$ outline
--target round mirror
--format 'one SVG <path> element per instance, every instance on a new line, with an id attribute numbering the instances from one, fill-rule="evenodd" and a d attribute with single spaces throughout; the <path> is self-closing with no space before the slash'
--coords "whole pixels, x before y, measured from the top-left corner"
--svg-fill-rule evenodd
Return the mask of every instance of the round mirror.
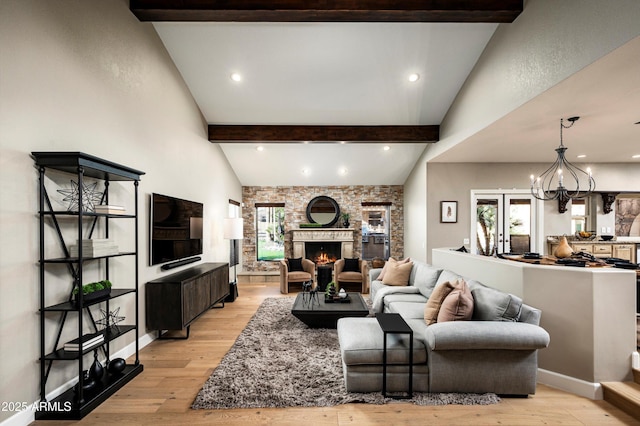
<path id="1" fill-rule="evenodd" d="M 306 215 L 310 223 L 316 223 L 321 225 L 324 227 L 328 227 L 333 225 L 337 222 L 340 215 L 340 209 L 338 203 L 332 198 L 325 196 L 318 196 L 310 201 L 307 206 Z"/>

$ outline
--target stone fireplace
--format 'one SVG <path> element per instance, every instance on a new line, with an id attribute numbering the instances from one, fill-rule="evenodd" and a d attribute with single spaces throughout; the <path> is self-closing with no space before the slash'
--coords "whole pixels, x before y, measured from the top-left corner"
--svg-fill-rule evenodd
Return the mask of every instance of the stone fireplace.
<path id="1" fill-rule="evenodd" d="M 297 229 L 292 231 L 293 258 L 301 257 L 307 258 L 319 264 L 326 264 L 331 263 L 340 258 L 353 258 L 354 229 L 336 228 L 321 228 L 319 229 Z"/>

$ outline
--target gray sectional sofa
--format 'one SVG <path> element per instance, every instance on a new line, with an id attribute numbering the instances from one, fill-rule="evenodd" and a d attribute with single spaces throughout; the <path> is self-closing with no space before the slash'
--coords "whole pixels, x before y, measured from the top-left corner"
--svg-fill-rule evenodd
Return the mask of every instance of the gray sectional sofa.
<path id="1" fill-rule="evenodd" d="M 387 286 L 377 279 L 382 269 L 370 270 L 371 296 L 374 312 L 388 312 L 400 314 L 414 331 L 413 376 L 413 390 L 421 392 L 438 392 L 495 393 L 501 395 L 526 395 L 535 393 L 537 369 L 537 350 L 549 346 L 549 334 L 539 326 L 541 311 L 525 304 L 517 297 L 486 286 L 468 277 L 461 277 L 449 270 L 443 270 L 419 261 L 414 260 L 408 286 Z M 347 392 L 374 392 L 382 390 L 382 362 L 383 334 L 375 318 L 344 318 L 339 320 L 337 327 Z M 436 286 L 463 278 L 471 290 L 474 301 L 473 318 L 468 321 L 440 322 L 427 326 L 424 320 L 424 309 L 428 299 Z M 408 385 L 408 367 L 404 365 L 408 362 L 409 339 L 407 335 L 391 335 L 388 339 L 388 364 L 392 364 L 387 370 L 387 391 L 394 392 L 406 390 Z"/>

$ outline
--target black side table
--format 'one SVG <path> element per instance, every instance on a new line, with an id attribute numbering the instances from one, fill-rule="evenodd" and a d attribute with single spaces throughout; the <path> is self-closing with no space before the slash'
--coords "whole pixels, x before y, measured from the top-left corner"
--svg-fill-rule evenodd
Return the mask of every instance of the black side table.
<path id="1" fill-rule="evenodd" d="M 410 346 L 409 347 L 409 380 L 407 396 L 394 396 L 394 398 L 403 399 L 408 399 L 412 398 L 412 381 L 413 373 L 412 369 L 413 365 L 413 331 L 409 325 L 404 320 L 399 313 L 376 313 L 376 317 L 384 334 L 383 359 L 383 384 L 382 391 L 383 397 L 387 396 L 386 386 L 387 358 L 387 334 L 408 334 Z"/>
<path id="2" fill-rule="evenodd" d="M 329 265 L 318 265 L 317 268 L 317 283 L 319 290 L 324 292 L 328 283 L 332 281 L 332 275 L 333 267 Z"/>

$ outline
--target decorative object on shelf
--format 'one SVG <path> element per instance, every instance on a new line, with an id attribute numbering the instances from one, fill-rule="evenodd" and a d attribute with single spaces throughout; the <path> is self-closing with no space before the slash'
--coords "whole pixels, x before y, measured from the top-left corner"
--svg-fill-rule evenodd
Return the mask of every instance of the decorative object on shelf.
<path id="1" fill-rule="evenodd" d="M 110 295 L 112 284 L 109 280 L 103 280 L 99 282 L 90 283 L 82 286 L 83 300 L 85 302 L 91 301 L 106 297 Z M 76 287 L 73 291 L 74 298 L 77 304 L 78 300 L 78 288 Z"/>
<path id="2" fill-rule="evenodd" d="M 82 190 L 82 203 L 83 211 L 88 212 L 94 212 L 94 205 L 101 203 L 103 193 L 98 191 L 97 190 L 97 182 L 95 182 L 87 185 L 83 183 Z M 69 202 L 67 210 L 70 211 L 79 211 L 79 203 L 80 189 L 78 183 L 71 179 L 71 189 L 56 190 L 57 192 L 65 196 L 62 201 Z"/>
<path id="3" fill-rule="evenodd" d="M 558 247 L 556 247 L 553 253 L 554 256 L 561 259 L 570 257 L 573 253 L 573 251 L 571 247 L 568 243 L 566 236 L 563 236 L 560 240 Z"/>
<path id="4" fill-rule="evenodd" d="M 457 223 L 457 201 L 441 201 L 440 204 L 441 215 L 440 222 L 443 223 Z"/>
<path id="5" fill-rule="evenodd" d="M 94 351 L 94 360 L 89 369 L 89 376 L 95 380 L 98 381 L 103 377 L 104 373 L 104 369 L 103 365 L 99 362 L 98 357 L 98 353 L 97 349 L 95 350 Z"/>
<path id="6" fill-rule="evenodd" d="M 84 370 L 83 375 L 83 382 L 82 389 L 83 393 L 89 392 L 95 388 L 97 384 L 97 381 L 91 377 L 89 372 L 88 370 Z M 77 383 L 74 387 L 74 391 L 77 395 L 79 392 L 79 383 Z"/>
<path id="7" fill-rule="evenodd" d="M 120 306 L 113 311 L 107 313 L 104 309 L 100 309 L 101 314 L 103 318 L 96 321 L 96 325 L 102 326 L 106 329 L 112 328 L 119 332 L 120 332 L 119 326 L 117 324 L 124 321 L 125 317 L 117 315 L 119 314 Z"/>
<path id="8" fill-rule="evenodd" d="M 299 226 L 301 228 L 320 228 L 324 225 L 317 223 L 300 223 Z"/>
<path id="9" fill-rule="evenodd" d="M 338 293 L 339 297 L 342 298 L 346 298 L 347 296 L 347 294 L 344 288 L 341 288 L 339 292 Z"/>
<path id="10" fill-rule="evenodd" d="M 571 127 L 581 117 L 571 117 L 567 119 L 571 124 L 564 126 L 564 119 L 560 119 L 560 146 L 556 149 L 557 157 L 556 161 L 546 170 L 541 175 L 536 178 L 532 174 L 530 178 L 531 192 L 533 196 L 540 200 L 558 200 L 559 204 L 559 212 L 563 214 L 566 210 L 566 205 L 569 200 L 583 198 L 591 194 L 595 189 L 596 184 L 592 176 L 590 167 L 585 171 L 567 161 L 565 154 L 567 149 L 563 143 L 563 130 Z M 564 181 L 565 175 L 572 180 L 572 188 L 567 188 Z M 581 187 L 581 180 L 589 185 Z"/>
<path id="11" fill-rule="evenodd" d="M 349 220 L 350 218 L 350 214 L 348 213 L 341 213 L 342 223 L 344 228 L 349 228 L 350 224 Z"/>
<path id="12" fill-rule="evenodd" d="M 64 344 L 64 350 L 70 352 L 79 352 L 90 349 L 93 347 L 101 345 L 104 343 L 104 335 L 101 331 L 96 333 L 86 334 L 79 338 L 74 339 Z"/>
<path id="13" fill-rule="evenodd" d="M 69 247 L 69 253 L 70 257 L 79 257 L 79 247 L 81 245 L 83 257 L 104 257 L 118 254 L 119 248 L 113 239 L 83 239 L 80 243 Z"/>
<path id="14" fill-rule="evenodd" d="M 123 206 L 115 205 L 94 205 L 94 212 L 98 214 L 119 215 L 126 215 L 127 213 Z"/>
<path id="15" fill-rule="evenodd" d="M 107 370 L 109 374 L 113 375 L 117 375 L 122 373 L 125 370 L 126 364 L 125 360 L 122 358 L 115 358 L 108 362 L 107 366 Z"/>

